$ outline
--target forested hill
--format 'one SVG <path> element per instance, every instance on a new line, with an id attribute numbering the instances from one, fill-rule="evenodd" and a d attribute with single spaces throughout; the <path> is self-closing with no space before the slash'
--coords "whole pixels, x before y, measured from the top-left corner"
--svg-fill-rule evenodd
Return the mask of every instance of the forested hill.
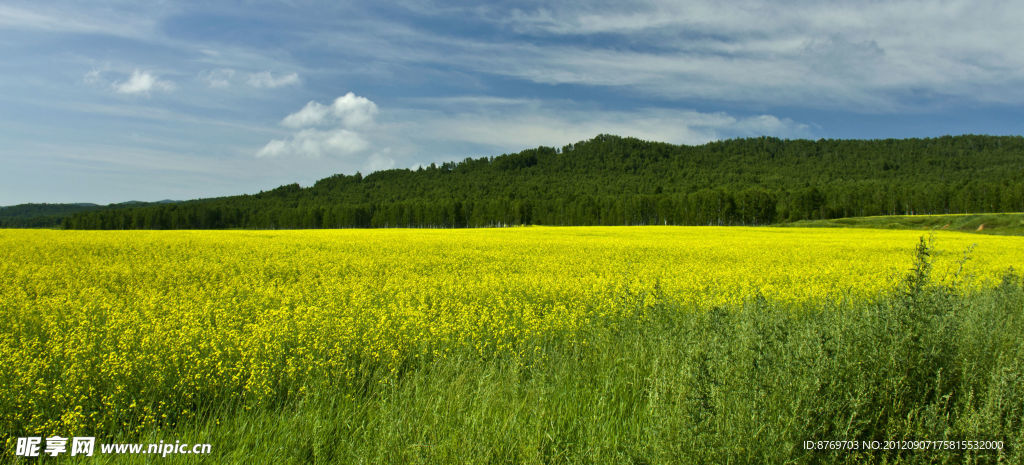
<path id="1" fill-rule="evenodd" d="M 754 224 L 867 215 L 1024 211 L 1024 137 L 970 136 L 891 140 L 782 140 L 775 138 L 752 138 L 714 142 L 698 146 L 682 146 L 600 134 L 593 139 L 559 148 L 542 147 L 512 154 L 446 163 L 414 170 L 400 169 L 376 172 L 369 175 L 334 175 L 303 189 L 297 183 L 257 194 L 191 201 L 167 205 L 103 210 L 75 214 L 63 221 L 66 228 L 314 228 L 355 227 L 470 227 L 527 224 L 554 225 L 723 224 Z"/>
<path id="2" fill-rule="evenodd" d="M 159 204 L 173 203 L 172 199 L 151 203 L 135 201 L 105 205 L 100 205 L 92 203 L 31 203 L 0 207 L 0 228 L 50 228 L 60 226 L 65 218 L 75 213 L 105 209 L 111 209 Z"/>

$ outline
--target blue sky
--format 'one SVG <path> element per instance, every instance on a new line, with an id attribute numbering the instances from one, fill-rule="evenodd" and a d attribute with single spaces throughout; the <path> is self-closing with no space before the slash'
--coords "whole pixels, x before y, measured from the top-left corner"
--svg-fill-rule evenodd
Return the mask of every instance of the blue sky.
<path id="1" fill-rule="evenodd" d="M 737 1 L 522 2 L 238 2 L 14 2 L 0 3 L 0 205 L 34 202 L 108 202 L 193 198 L 256 192 L 296 181 L 305 186 L 325 176 L 507 153 L 539 145 L 560 146 L 605 133 L 696 145 L 715 139 L 767 135 L 789 138 L 897 138 L 964 134 L 1022 134 L 1024 118 L 1024 3 L 995 1 Z"/>

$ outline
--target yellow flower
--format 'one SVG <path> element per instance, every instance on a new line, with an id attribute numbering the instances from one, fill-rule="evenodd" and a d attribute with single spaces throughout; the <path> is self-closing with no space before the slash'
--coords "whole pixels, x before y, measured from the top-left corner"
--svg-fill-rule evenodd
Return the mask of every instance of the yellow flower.
<path id="1" fill-rule="evenodd" d="M 102 425 L 123 425 L 126 431 L 196 416 L 196 403 L 237 403 L 248 409 L 307 392 L 307 382 L 325 378 L 354 382 L 362 370 L 380 368 L 396 372 L 408 361 L 418 357 L 446 357 L 465 347 L 487 357 L 496 352 L 529 353 L 528 340 L 551 335 L 570 338 L 581 328 L 648 312 L 666 303 L 678 309 L 736 304 L 755 297 L 797 305 L 834 297 L 867 298 L 889 289 L 910 269 L 919 232 L 870 230 L 688 227 L 620 227 L 451 230 L 195 231 L 105 231 L 0 230 L 0 322 L 0 371 L 9 382 L 0 388 L 0 431 L 42 432 L 83 430 Z M 1006 268 L 1024 269 L 1024 238 L 937 232 L 933 276 L 967 291 L 995 286 Z M 970 261 L 962 267 L 964 252 L 974 243 Z"/>

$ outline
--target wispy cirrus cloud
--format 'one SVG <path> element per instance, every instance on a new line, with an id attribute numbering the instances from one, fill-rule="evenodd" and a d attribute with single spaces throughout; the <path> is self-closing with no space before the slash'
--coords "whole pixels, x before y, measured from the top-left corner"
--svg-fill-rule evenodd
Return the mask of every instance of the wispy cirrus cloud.
<path id="1" fill-rule="evenodd" d="M 241 73 L 232 68 L 218 68 L 200 72 L 199 77 L 209 88 L 222 89 L 243 84 L 249 87 L 259 89 L 273 89 L 281 87 L 297 85 L 301 83 L 298 73 L 294 72 L 275 75 L 268 71 L 264 71 L 248 73 Z"/>
<path id="2" fill-rule="evenodd" d="M 777 105 L 868 113 L 891 113 L 920 111 L 953 99 L 983 103 L 1024 104 L 1024 51 L 1015 45 L 1024 40 L 1024 31 L 1015 19 L 1024 15 L 1024 4 L 1009 4 L 997 0 L 930 2 L 899 0 L 888 2 L 854 1 L 838 4 L 799 0 L 782 2 L 748 1 L 737 2 L 642 0 L 618 2 L 497 2 L 487 6 L 434 8 L 414 9 L 425 17 L 460 16 L 470 23 L 488 23 L 497 32 L 485 39 L 385 25 L 374 38 L 374 46 L 364 48 L 399 61 L 425 61 L 548 85 L 598 86 L 638 95 L 681 101 L 697 99 L 750 106 Z"/>
<path id="3" fill-rule="evenodd" d="M 275 88 L 284 86 L 295 85 L 300 82 L 299 75 L 295 72 L 276 76 L 267 70 L 262 72 L 253 73 L 248 76 L 247 84 L 256 88 Z"/>
<path id="4" fill-rule="evenodd" d="M 0 6 L 0 27 L 7 29 L 61 33 L 93 34 L 135 38 L 151 36 L 156 26 L 160 11 L 165 5 L 148 4 L 145 8 L 138 8 L 139 4 L 108 5 L 98 3 L 79 9 L 73 4 L 63 5 L 53 2 L 20 2 L 14 1 Z"/>

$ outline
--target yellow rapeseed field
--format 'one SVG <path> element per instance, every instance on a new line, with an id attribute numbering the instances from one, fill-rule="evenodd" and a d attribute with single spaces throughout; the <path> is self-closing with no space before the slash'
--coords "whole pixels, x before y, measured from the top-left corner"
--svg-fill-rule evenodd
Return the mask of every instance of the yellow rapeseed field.
<path id="1" fill-rule="evenodd" d="M 563 334 L 570 338 L 575 329 L 647 310 L 662 302 L 693 310 L 735 304 L 756 296 L 791 306 L 819 305 L 828 299 L 869 298 L 892 289 L 911 266 L 920 233 L 908 231 L 708 227 L 533 227 L 473 230 L 164 231 L 103 231 L 3 230 L 0 239 L 0 430 L 24 435 L 143 430 L 173 424 L 225 407 L 256 408 L 301 395 L 314 380 L 353 381 L 364 369 L 400 370 L 405 362 L 469 347 L 484 355 L 525 349 L 529 340 Z M 950 284 L 958 272 L 967 290 L 994 286 L 1009 267 L 1024 268 L 1024 238 L 936 232 L 935 277 Z"/>

